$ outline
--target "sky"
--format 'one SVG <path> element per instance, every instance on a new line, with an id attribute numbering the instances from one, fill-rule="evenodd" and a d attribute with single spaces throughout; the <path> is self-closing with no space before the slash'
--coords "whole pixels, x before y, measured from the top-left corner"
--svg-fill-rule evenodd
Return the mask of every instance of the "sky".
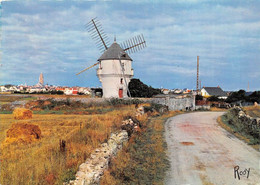
<path id="1" fill-rule="evenodd" d="M 130 38 L 139 34 L 143 34 L 147 44 L 146 48 L 129 56 L 133 59 L 134 78 L 138 78 L 146 84 L 158 88 L 183 88 L 196 89 L 197 57 L 200 56 L 200 74 L 201 86 L 215 87 L 219 85 L 223 90 L 231 90 L 248 89 L 249 83 L 249 91 L 260 90 L 260 0 L 212 0 L 136 1 L 129 0 L 121 1 L 86 1 L 82 0 L 66 1 L 35 1 L 29 0 L 25 1 L 7 1 L 1 2 L 1 47 L 0 70 L 0 84 L 13 84 L 17 85 L 24 84 L 33 85 L 38 83 L 39 75 L 43 73 L 45 83 L 52 85 L 94 87 L 102 86 L 97 77 L 95 67 L 77 76 L 76 73 L 95 63 L 102 54 L 98 49 L 84 26 L 95 16 L 100 22 L 112 45 L 115 36 L 119 44 Z"/>

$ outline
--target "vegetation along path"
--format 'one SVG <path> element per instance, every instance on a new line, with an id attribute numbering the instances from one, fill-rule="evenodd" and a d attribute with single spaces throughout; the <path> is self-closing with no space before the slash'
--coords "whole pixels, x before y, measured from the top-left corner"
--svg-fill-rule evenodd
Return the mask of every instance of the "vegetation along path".
<path id="1" fill-rule="evenodd" d="M 217 124 L 216 119 L 224 113 L 221 112 L 194 112 L 196 113 L 184 114 L 170 118 L 165 125 L 165 135 L 168 148 L 168 155 L 171 165 L 171 167 L 167 174 L 165 184 L 182 185 L 200 185 L 198 184 L 231 185 L 235 184 L 238 185 L 251 185 L 260 185 L 260 153 L 252 148 L 223 129 Z"/>

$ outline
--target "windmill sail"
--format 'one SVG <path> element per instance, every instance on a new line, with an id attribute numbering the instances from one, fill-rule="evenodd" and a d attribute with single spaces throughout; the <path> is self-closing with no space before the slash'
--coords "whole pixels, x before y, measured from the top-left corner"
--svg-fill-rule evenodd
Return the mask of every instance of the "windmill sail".
<path id="1" fill-rule="evenodd" d="M 143 36 L 144 35 L 138 35 L 134 37 L 130 39 L 129 39 L 121 44 L 120 46 L 122 47 L 124 51 L 128 53 L 128 54 L 136 52 L 144 48 L 145 46 L 146 48 L 146 42 Z"/>
<path id="2" fill-rule="evenodd" d="M 98 64 L 100 63 L 98 62 L 94 64 L 87 68 L 86 68 L 75 75 L 78 75 L 91 68 L 97 65 Z"/>
<path id="3" fill-rule="evenodd" d="M 95 42 L 98 48 L 101 52 L 103 52 L 108 49 L 107 44 L 107 43 L 109 44 L 107 35 L 105 34 L 101 24 L 96 18 L 95 18 L 91 20 L 86 26 L 87 31 L 91 34 L 90 35 Z"/>

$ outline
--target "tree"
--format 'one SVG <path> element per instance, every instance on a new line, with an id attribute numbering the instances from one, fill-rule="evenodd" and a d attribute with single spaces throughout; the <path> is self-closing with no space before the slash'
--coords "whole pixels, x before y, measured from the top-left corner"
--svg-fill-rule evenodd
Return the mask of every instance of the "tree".
<path id="1" fill-rule="evenodd" d="M 260 91 L 254 91 L 252 94 L 247 97 L 247 100 L 251 102 L 255 102 L 260 103 Z"/>
<path id="2" fill-rule="evenodd" d="M 149 98 L 157 94 L 159 94 L 161 93 L 160 89 L 156 89 L 152 87 L 145 84 L 138 79 L 133 78 L 128 85 L 128 87 L 132 97 L 144 97 Z"/>
<path id="3" fill-rule="evenodd" d="M 245 91 L 246 90 L 240 90 L 236 92 L 232 92 L 228 97 L 226 100 L 226 102 L 230 103 L 232 102 L 241 101 L 239 100 L 244 101 L 246 100 Z"/>

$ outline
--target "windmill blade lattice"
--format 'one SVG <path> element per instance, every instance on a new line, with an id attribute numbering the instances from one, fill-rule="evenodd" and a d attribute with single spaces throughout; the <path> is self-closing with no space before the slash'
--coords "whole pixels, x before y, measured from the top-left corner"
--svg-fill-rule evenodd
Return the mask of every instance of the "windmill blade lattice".
<path id="1" fill-rule="evenodd" d="M 87 24 L 86 23 L 86 28 L 88 32 L 89 32 L 91 37 L 95 42 L 98 48 L 101 52 L 104 52 L 108 48 L 107 46 L 109 43 L 107 35 L 105 34 L 101 24 L 95 17 L 94 19 L 90 19 L 92 20 Z"/>
<path id="2" fill-rule="evenodd" d="M 128 53 L 128 54 L 133 53 L 142 49 L 145 47 L 146 47 L 146 42 L 142 34 L 140 35 L 138 35 L 130 39 L 129 39 L 121 44 L 120 45 L 124 50 L 124 51 Z"/>

